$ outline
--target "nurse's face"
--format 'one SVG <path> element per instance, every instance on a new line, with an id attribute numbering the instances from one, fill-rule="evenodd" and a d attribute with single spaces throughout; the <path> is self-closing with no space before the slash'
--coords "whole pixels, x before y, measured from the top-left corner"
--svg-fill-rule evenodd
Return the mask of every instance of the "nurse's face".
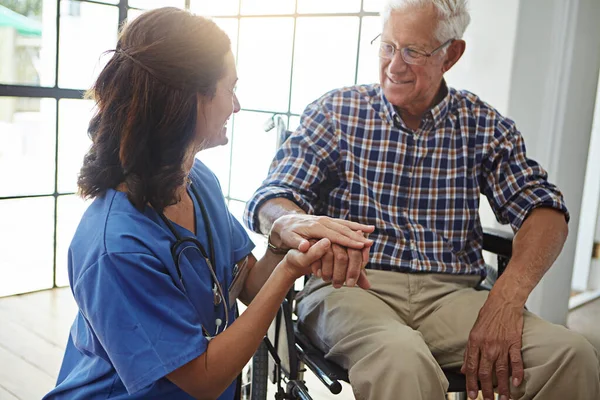
<path id="1" fill-rule="evenodd" d="M 199 140 L 200 145 L 199 150 L 227 144 L 228 140 L 227 135 L 227 124 L 233 113 L 237 113 L 240 109 L 240 105 L 234 90 L 238 79 L 234 58 L 231 50 L 225 57 L 225 74 L 217 83 L 215 96 L 211 99 L 199 95 L 198 102 L 198 111 L 196 131 L 196 136 Z"/>

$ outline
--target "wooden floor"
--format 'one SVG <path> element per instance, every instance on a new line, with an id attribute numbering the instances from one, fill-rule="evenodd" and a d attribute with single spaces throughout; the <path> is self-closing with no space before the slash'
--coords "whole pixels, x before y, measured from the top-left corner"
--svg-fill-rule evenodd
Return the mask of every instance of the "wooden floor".
<path id="1" fill-rule="evenodd" d="M 70 326 L 76 313 L 76 308 L 69 289 L 56 289 L 31 294 L 0 298 L 0 400 L 28 399 L 39 399 L 53 387 L 59 370 Z M 600 349 L 600 299 L 570 312 L 568 323 L 569 327 L 587 337 L 590 342 Z M 307 384 L 314 398 L 321 400 L 349 400 L 354 398 L 348 385 L 345 385 L 341 395 L 333 396 L 327 392 L 324 386 L 318 382 L 314 376 L 306 376 Z"/>
<path id="2" fill-rule="evenodd" d="M 54 385 L 60 366 L 70 326 L 76 313 L 76 307 L 69 289 L 60 289 L 19 296 L 8 297 L 0 299 L 0 399 L 39 399 Z"/>

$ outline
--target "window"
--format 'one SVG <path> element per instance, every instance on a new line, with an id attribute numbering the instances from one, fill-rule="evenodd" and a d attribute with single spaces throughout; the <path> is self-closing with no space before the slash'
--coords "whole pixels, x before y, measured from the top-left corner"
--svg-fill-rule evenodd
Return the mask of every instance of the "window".
<path id="1" fill-rule="evenodd" d="M 89 204 L 75 195 L 77 175 L 84 155 L 90 145 L 86 127 L 93 112 L 93 102 L 81 99 L 83 92 L 89 88 L 107 60 L 102 53 L 115 47 L 119 26 L 128 19 L 134 19 L 147 9 L 165 6 L 185 8 L 199 14 L 209 16 L 230 36 L 240 78 L 237 91 L 243 109 L 230 122 L 229 144 L 202 152 L 198 155 L 217 175 L 233 215 L 240 219 L 245 203 L 264 178 L 275 151 L 275 131 L 264 132 L 263 124 L 275 114 L 283 116 L 290 129 L 295 129 L 305 106 L 329 90 L 354 83 L 369 83 L 377 80 L 377 56 L 369 41 L 381 30 L 377 13 L 380 0 L 132 0 L 0 0 L 0 170 L 0 217 L 4 221 L 0 236 L 0 296 L 68 285 L 67 266 L 67 249 L 81 216 Z M 252 233 L 252 238 L 260 249 L 266 247 L 263 238 Z"/>

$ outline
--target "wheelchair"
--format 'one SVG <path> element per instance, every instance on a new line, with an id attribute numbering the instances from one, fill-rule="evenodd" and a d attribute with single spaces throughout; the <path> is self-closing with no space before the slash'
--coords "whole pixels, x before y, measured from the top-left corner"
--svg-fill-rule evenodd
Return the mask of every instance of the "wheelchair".
<path id="1" fill-rule="evenodd" d="M 348 373 L 338 365 L 326 359 L 324 353 L 310 342 L 308 338 L 298 329 L 296 310 L 296 296 L 300 290 L 298 283 L 289 291 L 263 342 L 241 377 L 241 400 L 267 400 L 268 379 L 276 386 L 275 400 L 312 400 L 311 396 L 304 380 L 304 373 L 309 369 L 334 396 L 343 390 L 340 381 L 349 382 Z M 483 250 L 496 255 L 497 267 L 487 266 L 487 277 L 475 290 L 489 290 L 506 267 L 512 254 L 512 234 L 500 230 L 484 228 L 483 241 Z M 456 400 L 467 400 L 465 377 L 459 370 L 443 370 L 449 384 L 448 393 L 453 393 Z M 290 135 L 280 117 L 275 116 L 265 124 L 265 131 L 276 127 L 278 131 L 278 146 Z M 308 280 L 308 276 L 304 278 L 304 284 Z"/>

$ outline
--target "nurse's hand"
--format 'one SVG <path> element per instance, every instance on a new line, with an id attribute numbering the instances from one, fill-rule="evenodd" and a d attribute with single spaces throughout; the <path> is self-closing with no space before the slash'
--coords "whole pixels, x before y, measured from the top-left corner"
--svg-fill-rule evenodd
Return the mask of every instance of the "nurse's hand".
<path id="1" fill-rule="evenodd" d="M 303 276 L 311 273 L 311 267 L 315 262 L 319 260 L 327 253 L 331 246 L 330 239 L 324 238 L 311 245 L 307 252 L 303 252 L 293 249 L 289 251 L 277 267 L 284 270 L 290 275 L 292 284 L 299 278 Z"/>

